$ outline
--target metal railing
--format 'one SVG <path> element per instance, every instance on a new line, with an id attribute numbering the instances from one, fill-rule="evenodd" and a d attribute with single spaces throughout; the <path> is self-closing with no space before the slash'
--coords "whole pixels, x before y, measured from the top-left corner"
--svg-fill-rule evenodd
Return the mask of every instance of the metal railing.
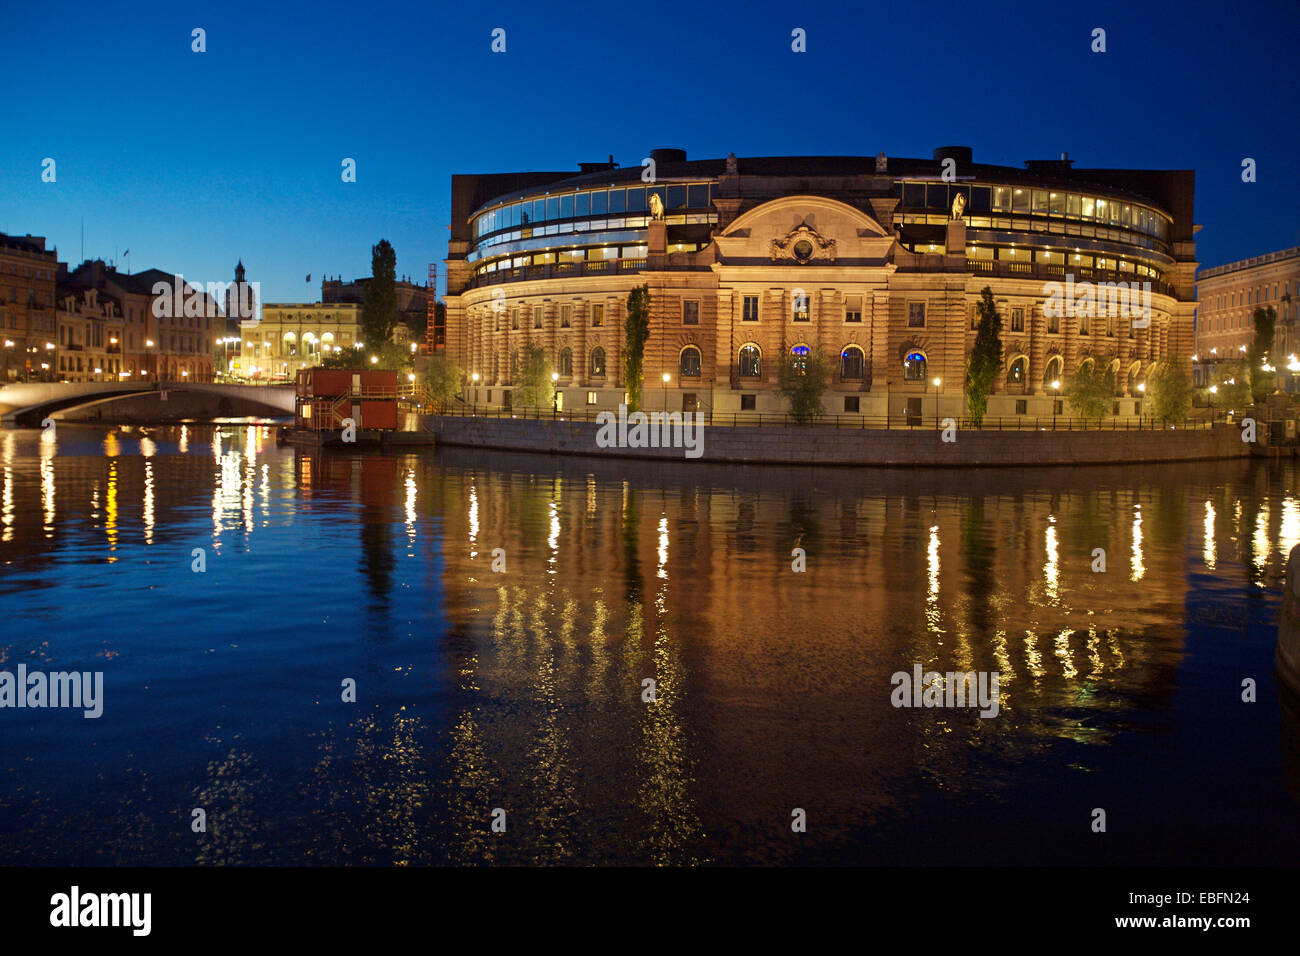
<path id="1" fill-rule="evenodd" d="M 1011 431 L 1124 431 L 1205 430 L 1226 420 L 1226 413 L 1210 419 L 1187 419 L 1178 422 L 1148 417 L 1122 418 L 1108 416 L 1101 420 L 1061 416 L 1035 416 L 985 417 L 979 426 L 973 425 L 969 418 L 952 416 L 878 415 L 821 415 L 802 425 L 788 414 L 759 412 L 719 412 L 703 409 L 692 413 L 710 426 L 794 426 L 857 430 L 942 431 L 950 421 L 960 430 Z M 545 420 L 595 422 L 602 413 L 617 414 L 612 411 L 592 408 L 566 409 L 531 407 L 502 408 L 477 406 L 460 401 L 437 414 L 453 417 L 476 417 L 490 419 Z M 664 409 L 643 409 L 647 415 L 664 413 Z M 683 415 L 682 410 L 669 410 L 668 414 Z"/>

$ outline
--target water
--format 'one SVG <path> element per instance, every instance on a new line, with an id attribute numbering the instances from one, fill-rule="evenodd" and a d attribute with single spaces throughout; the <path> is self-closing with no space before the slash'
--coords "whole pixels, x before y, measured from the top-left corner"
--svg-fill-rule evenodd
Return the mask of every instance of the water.
<path id="1" fill-rule="evenodd" d="M 1300 854 L 1300 717 L 1280 705 L 1271 663 L 1285 554 L 1300 540 L 1300 498 L 1294 466 L 1236 462 L 1144 467 L 966 472 L 770 469 L 553 458 L 450 449 L 406 455 L 324 455 L 277 447 L 263 426 L 161 428 L 152 435 L 61 425 L 53 442 L 36 431 L 0 431 L 0 669 L 102 670 L 105 713 L 95 721 L 69 710 L 0 710 L 0 862 L 68 864 L 789 863 L 1294 863 Z M 891 675 L 920 663 L 927 669 L 1000 672 L 1000 713 L 891 707 Z M 1241 702 L 1242 679 L 1257 681 L 1258 702 Z M 193 809 L 206 811 L 207 833 L 192 833 Z M 793 549 L 806 551 L 807 573 L 791 571 Z M 807 832 L 791 832 L 793 809 L 806 811 Z M 1091 832 L 1094 808 L 1106 810 L 1106 833 Z M 506 833 L 491 832 L 493 808 L 505 810 Z M 656 680 L 658 702 L 642 702 L 644 679 Z M 341 700 L 344 680 L 356 681 L 356 702 Z M 1093 573 L 1095 548 L 1105 549 L 1106 572 Z"/>

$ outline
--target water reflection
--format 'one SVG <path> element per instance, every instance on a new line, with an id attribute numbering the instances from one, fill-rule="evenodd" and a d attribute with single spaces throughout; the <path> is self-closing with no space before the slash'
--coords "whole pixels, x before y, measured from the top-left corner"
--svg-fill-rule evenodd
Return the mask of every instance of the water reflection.
<path id="1" fill-rule="evenodd" d="M 1164 807 L 1170 824 L 1116 838 L 1106 859 L 1177 862 L 1212 851 L 1220 861 L 1293 858 L 1300 846 L 1295 805 L 1284 795 L 1281 728 L 1258 718 L 1271 703 L 1271 625 L 1284 557 L 1300 535 L 1295 469 L 1238 462 L 1200 467 L 957 474 L 653 466 L 443 450 L 434 455 L 323 455 L 276 447 L 266 428 L 160 428 L 150 437 L 61 427 L 56 445 L 31 432 L 0 432 L 0 586 L 15 627 L 0 642 L 0 659 L 92 663 L 105 670 L 111 705 L 98 725 L 70 729 L 54 714 L 30 716 L 0 766 L 0 860 L 224 863 L 648 863 L 897 862 L 922 841 L 932 862 L 961 862 L 953 834 L 998 832 L 978 847 L 1006 862 L 1100 862 L 1091 843 L 1059 835 L 1062 793 L 1099 805 Z M 998 670 L 1001 716 L 891 708 L 889 675 L 918 663 L 931 670 Z M 163 816 L 188 803 L 209 807 L 213 838 L 190 844 L 164 838 Z M 1251 719 L 1221 701 L 1224 674 L 1255 673 L 1265 691 Z M 1202 780 L 1245 761 L 1252 783 L 1204 802 Z M 811 830 L 795 839 L 788 827 L 792 807 L 808 808 Z M 206 576 L 190 571 L 190 547 L 212 547 Z M 1116 556 L 1108 572 L 1094 571 L 1096 548 Z M 342 679 L 357 681 L 356 704 L 340 700 Z M 1198 813 L 1234 824 L 1204 833 Z M 793 549 L 806 550 L 807 572 L 792 571 Z M 493 810 L 505 811 L 506 832 L 492 832 Z M 1195 828 L 1200 850 L 1173 834 Z"/>

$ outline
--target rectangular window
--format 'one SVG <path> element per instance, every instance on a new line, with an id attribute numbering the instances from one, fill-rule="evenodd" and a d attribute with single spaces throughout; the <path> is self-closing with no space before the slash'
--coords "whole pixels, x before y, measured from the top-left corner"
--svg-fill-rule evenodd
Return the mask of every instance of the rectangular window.
<path id="1" fill-rule="evenodd" d="M 612 189 L 609 191 L 608 208 L 608 213 L 613 214 L 620 214 L 626 212 L 625 199 L 626 191 L 623 189 Z"/>
<path id="2" fill-rule="evenodd" d="M 689 186 L 689 195 L 688 206 L 693 209 L 705 209 L 709 207 L 709 188 L 708 184 L 694 184 Z"/>
<path id="3" fill-rule="evenodd" d="M 1017 399 L 1015 403 L 1015 411 L 1017 415 L 1023 415 L 1027 413 L 1027 399 Z"/>
<path id="4" fill-rule="evenodd" d="M 682 325 L 699 325 L 699 308 L 700 304 L 698 300 L 684 300 L 682 303 Z"/>
<path id="5" fill-rule="evenodd" d="M 806 293 L 796 294 L 792 297 L 793 322 L 807 322 L 810 320 L 809 303 L 810 296 Z"/>
<path id="6" fill-rule="evenodd" d="M 542 325 L 543 307 L 539 305 L 533 307 L 533 329 L 541 329 Z"/>
<path id="7" fill-rule="evenodd" d="M 862 297 L 855 295 L 845 297 L 845 316 L 844 321 L 847 323 L 862 323 Z"/>
<path id="8" fill-rule="evenodd" d="M 1048 326 L 1047 330 L 1049 334 L 1058 334 L 1060 331 L 1060 320 L 1059 315 L 1053 314 L 1048 317 Z"/>
<path id="9" fill-rule="evenodd" d="M 588 391 L 586 394 L 586 405 L 595 405 L 597 400 L 597 393 L 594 391 Z"/>
<path id="10" fill-rule="evenodd" d="M 606 202 L 607 196 L 605 191 L 603 190 L 591 193 L 591 215 L 605 215 L 607 210 Z"/>
<path id="11" fill-rule="evenodd" d="M 1079 317 L 1079 335 L 1089 335 L 1089 318 L 1086 314 Z"/>
<path id="12" fill-rule="evenodd" d="M 846 396 L 844 399 L 844 411 L 847 413 L 858 413 L 860 410 L 860 396 Z"/>
<path id="13" fill-rule="evenodd" d="M 572 307 L 566 305 L 560 307 L 560 326 L 563 330 L 571 327 L 571 321 Z"/>
<path id="14" fill-rule="evenodd" d="M 1023 332 L 1025 323 L 1025 311 L 1023 307 L 1011 308 L 1011 332 Z"/>
<path id="15" fill-rule="evenodd" d="M 741 410 L 751 411 L 752 410 L 756 410 L 756 394 L 741 394 Z"/>
<path id="16" fill-rule="evenodd" d="M 742 321 L 749 322 L 755 322 L 759 321 L 759 296 L 743 296 Z"/>
<path id="17" fill-rule="evenodd" d="M 925 328 L 925 303 L 908 303 L 908 328 Z"/>
<path id="18" fill-rule="evenodd" d="M 592 319 L 591 323 L 592 327 L 599 327 L 603 325 L 604 304 L 596 304 L 592 306 Z"/>

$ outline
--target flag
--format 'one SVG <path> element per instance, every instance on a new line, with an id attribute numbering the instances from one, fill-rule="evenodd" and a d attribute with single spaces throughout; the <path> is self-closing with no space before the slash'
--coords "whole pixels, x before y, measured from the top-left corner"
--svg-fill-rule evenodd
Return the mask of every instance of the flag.
<path id="1" fill-rule="evenodd" d="M 130 254 L 130 250 L 128 249 L 124 251 L 123 256 L 129 256 Z"/>
<path id="2" fill-rule="evenodd" d="M 311 274 L 307 274 L 305 282 L 310 283 L 312 280 Z"/>

